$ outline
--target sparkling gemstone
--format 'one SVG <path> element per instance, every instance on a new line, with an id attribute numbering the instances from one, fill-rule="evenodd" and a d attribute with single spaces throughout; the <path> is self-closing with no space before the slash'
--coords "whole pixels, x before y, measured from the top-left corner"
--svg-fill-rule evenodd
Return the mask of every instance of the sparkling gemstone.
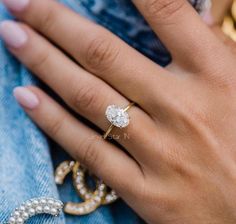
<path id="1" fill-rule="evenodd" d="M 120 128 L 124 128 L 124 127 L 128 126 L 129 122 L 129 117 L 128 113 L 121 108 L 115 105 L 111 105 L 107 107 L 106 114 L 107 119 L 115 126 Z"/>

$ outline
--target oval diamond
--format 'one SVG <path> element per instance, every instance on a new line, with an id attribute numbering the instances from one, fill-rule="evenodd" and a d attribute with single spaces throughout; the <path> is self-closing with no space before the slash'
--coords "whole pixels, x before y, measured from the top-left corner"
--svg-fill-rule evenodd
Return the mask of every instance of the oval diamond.
<path id="1" fill-rule="evenodd" d="M 129 122 L 129 117 L 128 113 L 118 106 L 114 105 L 111 105 L 107 107 L 106 114 L 107 119 L 115 126 L 120 128 L 124 128 L 128 126 Z"/>

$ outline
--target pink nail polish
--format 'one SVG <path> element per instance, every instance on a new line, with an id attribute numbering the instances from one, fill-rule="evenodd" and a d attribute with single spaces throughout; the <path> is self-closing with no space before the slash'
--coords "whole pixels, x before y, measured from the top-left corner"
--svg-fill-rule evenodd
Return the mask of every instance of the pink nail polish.
<path id="1" fill-rule="evenodd" d="M 8 8 L 11 10 L 20 12 L 20 11 L 24 10 L 25 6 L 26 8 L 29 3 L 29 0 L 2 0 L 2 1 L 6 6 Z"/>
<path id="2" fill-rule="evenodd" d="M 204 21 L 207 25 L 211 25 L 210 26 L 214 24 L 214 20 L 212 15 L 211 12 L 212 11 L 208 11 L 204 13 L 202 17 Z"/>
<path id="3" fill-rule="evenodd" d="M 0 34 L 1 38 L 5 41 L 7 45 L 14 48 L 18 48 L 22 46 L 27 42 L 28 38 L 27 34 L 26 33 L 16 22 L 10 21 L 3 21 L 0 25 Z"/>
<path id="4" fill-rule="evenodd" d="M 13 92 L 14 96 L 19 103 L 20 104 L 24 107 L 31 110 L 36 108 L 39 104 L 39 100 L 37 96 L 31 91 L 27 88 L 23 87 L 16 87 Z"/>

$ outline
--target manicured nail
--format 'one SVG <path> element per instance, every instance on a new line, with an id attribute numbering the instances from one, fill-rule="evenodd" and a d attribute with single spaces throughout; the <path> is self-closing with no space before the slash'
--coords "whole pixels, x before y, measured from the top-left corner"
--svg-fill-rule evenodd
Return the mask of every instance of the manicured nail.
<path id="1" fill-rule="evenodd" d="M 205 12 L 202 17 L 204 21 L 207 25 L 211 25 L 210 26 L 214 24 L 214 20 L 212 14 L 210 10 L 209 10 Z"/>
<path id="2" fill-rule="evenodd" d="M 13 11 L 17 11 L 18 12 L 24 10 L 25 7 L 29 4 L 29 0 L 2 0 L 2 1 L 6 6 L 8 8 Z"/>
<path id="3" fill-rule="evenodd" d="M 14 96 L 19 103 L 19 104 L 28 109 L 35 109 L 39 104 L 39 100 L 37 96 L 31 91 L 27 88 L 23 87 L 16 87 L 13 92 Z"/>
<path id="4" fill-rule="evenodd" d="M 16 22 L 10 21 L 3 21 L 0 25 L 0 34 L 1 38 L 5 41 L 7 45 L 14 48 L 18 48 L 22 46 L 27 42 L 28 38 L 27 34 L 26 33 Z"/>

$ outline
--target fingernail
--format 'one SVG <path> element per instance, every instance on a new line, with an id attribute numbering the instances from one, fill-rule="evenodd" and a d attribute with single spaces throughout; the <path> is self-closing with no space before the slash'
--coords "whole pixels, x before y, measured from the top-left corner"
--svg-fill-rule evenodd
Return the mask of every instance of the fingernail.
<path id="1" fill-rule="evenodd" d="M 14 96 L 19 103 L 19 104 L 28 109 L 35 109 L 39 104 L 39 100 L 37 96 L 31 91 L 27 88 L 23 87 L 16 87 L 13 92 Z"/>
<path id="2" fill-rule="evenodd" d="M 28 37 L 26 33 L 16 22 L 10 21 L 5 21 L 0 24 L 0 35 L 7 45 L 14 48 L 18 48 L 22 46 L 27 42 L 28 38 Z"/>
<path id="3" fill-rule="evenodd" d="M 23 10 L 29 3 L 29 0 L 2 0 L 2 1 L 5 5 L 5 6 L 11 10 L 15 11 L 19 11 L 18 12 Z"/>
<path id="4" fill-rule="evenodd" d="M 212 14 L 210 10 L 209 10 L 205 12 L 202 17 L 204 21 L 207 25 L 213 25 L 214 24 L 214 20 Z"/>

